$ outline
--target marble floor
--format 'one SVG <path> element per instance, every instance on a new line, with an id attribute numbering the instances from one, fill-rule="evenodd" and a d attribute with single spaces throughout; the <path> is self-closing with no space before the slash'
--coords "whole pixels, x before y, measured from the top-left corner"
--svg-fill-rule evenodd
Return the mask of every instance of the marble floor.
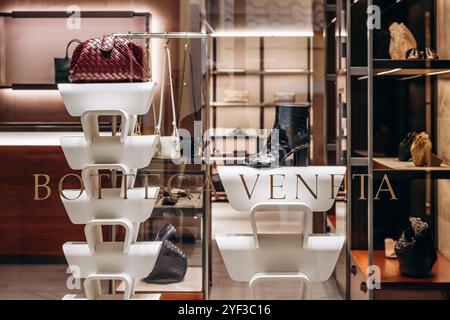
<path id="1" fill-rule="evenodd" d="M 79 289 L 69 290 L 66 283 L 73 284 L 70 280 L 66 265 L 54 264 L 30 265 L 5 265 L 0 265 L 0 299 L 61 299 L 66 293 L 77 294 L 82 293 Z M 234 211 L 227 203 L 214 203 L 212 215 L 213 244 L 212 257 L 212 286 L 210 292 L 210 299 L 254 299 L 246 282 L 235 282 L 229 277 L 221 256 L 214 239 L 215 235 L 221 233 L 250 233 L 251 227 L 247 214 Z M 290 281 L 286 283 L 277 282 L 263 283 L 256 288 L 257 299 L 297 299 L 300 284 Z M 313 283 L 311 299 L 342 299 L 337 287 L 336 281 L 334 277 L 323 283 Z M 268 227 L 263 224 L 262 228 Z"/>
<path id="2" fill-rule="evenodd" d="M 51 264 L 33 265 L 28 264 L 24 265 L 0 265 L 0 300 L 19 299 L 33 300 L 36 299 L 61 299 L 67 293 L 79 294 L 82 290 L 68 290 L 66 283 L 70 275 L 66 273 L 67 266 L 59 264 Z"/>

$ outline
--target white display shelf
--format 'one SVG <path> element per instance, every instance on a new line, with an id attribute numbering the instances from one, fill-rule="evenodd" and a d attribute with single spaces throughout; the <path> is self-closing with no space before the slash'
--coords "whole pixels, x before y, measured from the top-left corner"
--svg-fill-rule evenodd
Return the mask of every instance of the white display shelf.
<path id="1" fill-rule="evenodd" d="M 135 188 L 127 190 L 127 199 L 124 199 L 123 189 L 115 188 L 106 188 L 101 190 L 101 200 L 97 197 L 90 197 L 85 190 L 80 194 L 80 190 L 69 189 L 63 190 L 63 194 L 66 198 L 75 200 L 68 200 L 61 196 L 62 201 L 72 223 L 77 224 L 85 224 L 94 219 L 119 218 L 125 218 L 129 220 L 133 223 L 143 222 L 150 217 L 159 192 L 159 187 L 148 187 L 147 194 L 149 199 L 145 199 L 145 188 Z"/>
<path id="2" fill-rule="evenodd" d="M 152 271 L 161 249 L 162 242 L 136 242 L 140 224 L 150 217 L 159 192 L 159 188 L 134 188 L 135 177 L 128 175 L 137 173 L 137 169 L 148 166 L 155 153 L 159 138 L 155 136 L 132 136 L 138 116 L 148 112 L 153 98 L 155 83 L 145 82 L 141 83 L 111 83 L 59 84 L 58 88 L 68 111 L 73 116 L 81 116 L 81 120 L 84 136 L 61 137 L 61 146 L 70 167 L 75 170 L 81 169 L 84 191 L 76 190 L 64 190 L 60 197 L 72 222 L 76 224 L 85 224 L 85 234 L 87 242 L 68 242 L 63 245 L 63 251 L 72 272 L 76 278 L 84 278 L 85 296 L 67 295 L 63 299 L 87 299 L 104 300 L 127 299 L 159 299 L 161 295 L 134 295 L 136 279 L 143 278 Z M 121 188 L 104 189 L 99 187 L 101 177 L 93 178 L 102 170 L 113 170 L 123 172 Z M 99 130 L 99 120 L 100 116 L 121 117 L 121 134 L 117 136 L 103 136 Z M 107 242 L 103 240 L 102 226 L 122 226 L 126 232 L 124 242 Z M 101 285 L 101 281 L 123 281 L 125 290 L 123 295 L 105 294 Z"/>
<path id="3" fill-rule="evenodd" d="M 282 234 L 278 235 L 272 235 L 270 243 L 274 243 L 274 245 L 262 246 L 258 247 L 255 243 L 253 234 L 239 235 L 228 234 L 226 235 L 216 235 L 216 240 L 220 251 L 229 274 L 232 279 L 236 281 L 243 281 L 248 282 L 255 274 L 269 272 L 279 273 L 288 272 L 301 272 L 307 275 L 313 281 L 326 281 L 331 276 L 344 243 L 346 237 L 339 235 L 309 236 L 307 247 L 303 248 L 297 243 L 292 241 L 292 237 L 286 237 Z M 279 239 L 274 239 L 279 236 Z"/>
<path id="4" fill-rule="evenodd" d="M 85 278 L 96 273 L 124 273 L 133 278 L 142 278 L 148 275 L 152 271 L 161 248 L 162 242 L 138 242 L 131 244 L 128 253 L 124 252 L 124 242 L 101 242 L 96 245 L 95 251 L 91 251 L 90 247 L 87 243 L 79 242 L 68 242 L 63 245 L 63 250 L 71 270 L 79 270 L 79 278 Z"/>
<path id="5" fill-rule="evenodd" d="M 60 138 L 66 136 L 74 136 L 82 138 L 85 135 L 81 132 L 0 132 L 0 146 L 61 146 Z M 103 136 L 111 135 L 111 133 L 101 132 L 100 135 Z"/>
<path id="6" fill-rule="evenodd" d="M 151 105 L 155 89 L 156 83 L 152 82 L 131 82 L 129 83 L 72 83 L 58 84 L 58 88 L 68 111 L 71 116 L 80 116 L 85 112 L 89 110 L 123 110 L 130 115 L 142 115 L 147 113 Z"/>
<path id="7" fill-rule="evenodd" d="M 88 142 L 84 137 L 61 137 L 61 145 L 70 167 L 75 170 L 79 170 L 91 164 L 98 163 L 119 163 L 127 165 L 130 168 L 142 168 L 148 166 L 154 155 L 156 150 L 156 146 L 158 142 L 158 137 L 153 135 L 147 136 L 129 136 L 124 143 L 120 143 L 120 136 L 107 136 L 94 138 L 92 143 Z"/>
<path id="8" fill-rule="evenodd" d="M 335 196 L 338 192 L 346 172 L 346 167 L 342 166 L 319 166 L 297 167 L 261 168 L 254 168 L 243 165 L 217 166 L 218 172 L 231 206 L 236 210 L 250 212 L 253 206 L 262 202 L 266 202 L 279 203 L 281 210 L 284 202 L 293 202 L 306 204 L 313 211 L 324 212 L 330 209 L 336 200 L 330 197 L 330 189 L 332 188 Z M 279 192 L 271 196 L 271 189 L 266 186 L 271 186 L 271 180 L 273 176 L 275 185 L 282 184 L 282 188 L 277 188 Z M 299 182 L 298 175 L 302 177 L 308 186 L 312 186 L 316 193 L 316 197 L 312 195 L 303 182 Z M 246 180 L 246 185 L 243 184 L 242 177 Z M 334 175 L 334 181 L 331 180 L 331 175 Z M 334 185 L 330 185 L 333 181 Z M 252 192 L 250 196 L 248 192 Z M 283 198 L 281 202 L 279 198 Z"/>

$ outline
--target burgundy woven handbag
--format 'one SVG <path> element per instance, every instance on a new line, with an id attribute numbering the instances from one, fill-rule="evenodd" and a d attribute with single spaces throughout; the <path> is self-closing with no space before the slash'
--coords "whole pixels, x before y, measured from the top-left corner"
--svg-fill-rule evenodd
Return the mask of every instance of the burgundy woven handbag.
<path id="1" fill-rule="evenodd" d="M 141 46 L 130 40 L 116 37 L 110 35 L 106 35 L 100 38 L 95 38 L 84 41 L 76 47 L 73 53 L 70 69 L 69 81 L 73 82 L 138 82 L 148 80 L 148 73 L 144 50 Z"/>

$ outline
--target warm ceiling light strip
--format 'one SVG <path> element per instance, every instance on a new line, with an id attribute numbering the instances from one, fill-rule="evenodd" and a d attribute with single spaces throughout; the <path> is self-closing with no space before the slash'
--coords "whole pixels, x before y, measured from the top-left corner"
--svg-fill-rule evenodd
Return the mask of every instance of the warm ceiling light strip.
<path id="1" fill-rule="evenodd" d="M 394 69 L 388 70 L 380 72 L 379 72 L 375 75 L 381 76 L 379 75 L 384 75 L 398 72 L 402 70 L 401 68 L 396 68 Z"/>
<path id="2" fill-rule="evenodd" d="M 277 31 L 269 30 L 267 31 L 217 31 L 211 34 L 212 37 L 313 37 L 313 31 L 299 31 L 295 30 L 289 31 Z"/>
<path id="3" fill-rule="evenodd" d="M 444 71 L 441 71 L 431 72 L 426 75 L 428 76 L 440 75 L 450 73 L 450 70 L 442 70 Z"/>

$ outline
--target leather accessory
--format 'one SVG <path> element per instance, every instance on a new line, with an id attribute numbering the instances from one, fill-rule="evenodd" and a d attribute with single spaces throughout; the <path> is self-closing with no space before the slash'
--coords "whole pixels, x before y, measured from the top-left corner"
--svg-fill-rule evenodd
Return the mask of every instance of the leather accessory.
<path id="1" fill-rule="evenodd" d="M 84 41 L 75 48 L 71 62 L 69 80 L 72 82 L 138 82 L 148 80 L 148 71 L 146 57 L 143 47 L 130 40 L 109 35 L 105 35 L 100 38 L 94 38 Z"/>
<path id="2" fill-rule="evenodd" d="M 295 93 L 293 92 L 275 92 L 273 96 L 273 100 L 275 103 L 284 102 L 295 102 Z"/>
<path id="3" fill-rule="evenodd" d="M 425 132 L 420 132 L 415 138 L 412 144 L 410 149 L 414 165 L 417 167 L 424 166 L 432 166 L 432 143 L 427 133 Z"/>
<path id="4" fill-rule="evenodd" d="M 168 240 L 175 238 L 176 230 L 174 226 L 170 224 L 166 224 L 158 233 L 154 241 L 163 241 L 162 246 L 154 267 L 152 272 L 143 280 L 148 283 L 163 284 L 177 283 L 183 281 L 187 271 L 187 260 L 186 256 L 176 245 Z"/>
<path id="5" fill-rule="evenodd" d="M 393 22 L 389 27 L 391 39 L 389 48 L 389 52 L 391 59 L 396 60 L 405 60 L 408 50 L 412 49 L 417 48 L 417 43 L 413 35 L 409 29 L 402 23 Z"/>
<path id="6" fill-rule="evenodd" d="M 249 99 L 249 94 L 248 90 L 224 90 L 224 102 L 229 103 L 248 103 Z"/>
<path id="7" fill-rule="evenodd" d="M 395 251 L 396 241 L 391 238 L 386 238 L 385 240 L 384 238 L 385 252 L 385 257 L 391 259 L 396 259 L 397 257 L 395 253 Z"/>
<path id="8" fill-rule="evenodd" d="M 194 65 L 190 48 L 190 40 L 185 45 L 183 60 L 183 63 L 181 79 L 182 86 L 181 84 L 178 99 L 178 113 L 177 118 L 180 122 L 180 113 L 182 109 L 182 105 L 183 99 L 184 88 L 190 84 L 191 88 L 191 101 L 193 110 L 188 111 L 193 115 L 194 121 L 198 121 L 199 120 L 197 112 L 197 106 L 198 108 L 197 101 L 198 101 L 197 96 L 197 92 L 194 88 L 195 83 L 194 74 L 195 76 Z M 187 65 L 189 62 L 189 69 L 190 79 L 186 81 Z"/>
<path id="9" fill-rule="evenodd" d="M 77 39 L 73 39 L 67 44 L 66 48 L 65 57 L 63 58 L 54 58 L 55 83 L 68 83 L 69 81 L 69 77 L 71 62 L 71 57 L 70 59 L 68 55 L 69 55 L 68 51 L 71 44 L 76 43 L 81 43 L 81 41 Z"/>
<path id="10" fill-rule="evenodd" d="M 424 57 L 425 59 L 430 60 L 438 60 L 439 58 L 435 51 L 430 48 L 425 48 Z"/>
<path id="11" fill-rule="evenodd" d="M 173 206 L 177 204 L 178 200 L 174 198 L 168 197 L 164 197 L 162 200 L 162 205 L 167 206 Z"/>
<path id="12" fill-rule="evenodd" d="M 417 134 L 416 132 L 409 132 L 405 138 L 400 142 L 398 149 L 398 157 L 399 161 L 409 161 L 411 158 L 411 151 L 410 151 L 412 143 L 413 143 Z"/>
<path id="13" fill-rule="evenodd" d="M 399 259 L 400 271 L 401 274 L 413 277 L 426 277 L 430 275 L 433 266 L 437 258 L 435 245 L 428 224 L 419 218 L 414 217 L 410 217 L 410 223 L 399 239 L 395 247 L 395 252 Z"/>
<path id="14" fill-rule="evenodd" d="M 246 164 L 253 167 L 269 167 L 278 165 L 283 166 L 289 165 L 302 166 L 307 166 L 309 162 L 310 132 L 309 131 L 309 106 L 298 104 L 278 104 L 276 108 L 275 122 L 270 136 L 267 140 L 265 145 L 259 153 L 249 156 L 246 160 Z M 275 141 L 275 130 L 278 130 L 278 142 Z M 293 163 L 287 158 L 294 154 L 294 159 Z"/>
<path id="15" fill-rule="evenodd" d="M 170 51 L 166 44 L 164 47 L 164 55 L 161 80 L 160 103 L 158 124 L 155 127 L 155 135 L 159 135 L 159 141 L 156 152 L 155 158 L 160 159 L 177 159 L 181 157 L 181 143 L 177 126 L 173 84 Z M 173 119 L 172 120 L 173 131 L 171 136 L 161 136 L 161 130 L 162 116 L 164 104 L 164 95 L 166 64 L 168 65 L 169 83 L 172 114 Z"/>

